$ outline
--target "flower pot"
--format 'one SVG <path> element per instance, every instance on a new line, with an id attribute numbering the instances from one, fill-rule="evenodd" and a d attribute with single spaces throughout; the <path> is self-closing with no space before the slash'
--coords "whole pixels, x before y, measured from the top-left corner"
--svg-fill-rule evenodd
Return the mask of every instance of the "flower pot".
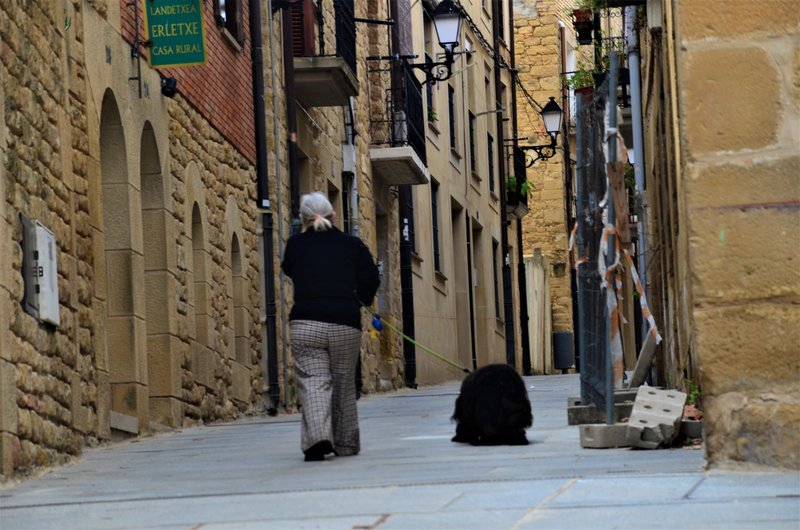
<path id="1" fill-rule="evenodd" d="M 510 206 L 517 206 L 520 202 L 520 198 L 519 194 L 515 191 L 507 190 L 506 195 L 506 204 Z"/>
<path id="2" fill-rule="evenodd" d="M 592 43 L 593 22 L 593 15 L 591 9 L 575 9 L 573 12 L 573 26 L 575 30 L 578 43 L 582 45 L 587 45 Z"/>

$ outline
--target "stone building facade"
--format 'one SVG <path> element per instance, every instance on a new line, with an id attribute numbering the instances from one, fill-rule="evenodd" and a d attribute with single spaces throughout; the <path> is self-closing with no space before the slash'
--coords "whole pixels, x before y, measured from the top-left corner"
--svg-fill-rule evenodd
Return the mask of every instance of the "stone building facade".
<path id="1" fill-rule="evenodd" d="M 677 379 L 691 379 L 701 387 L 707 437 L 706 452 L 711 465 L 743 463 L 797 468 L 800 458 L 797 426 L 800 419 L 800 310 L 800 269 L 798 264 L 800 232 L 800 163 L 797 140 L 800 135 L 800 52 L 798 46 L 800 15 L 792 1 L 731 2 L 722 11 L 702 2 L 660 2 L 660 13 L 649 10 L 645 59 L 649 55 L 644 79 L 657 80 L 643 88 L 644 99 L 657 111 L 648 115 L 647 142 L 660 145 L 648 163 L 648 203 L 652 204 L 655 242 L 664 248 L 653 264 L 661 283 L 653 286 L 661 300 L 661 312 L 672 322 L 674 347 L 665 354 L 666 371 Z"/>
<path id="2" fill-rule="evenodd" d="M 337 214 L 336 227 L 361 238 L 381 265 L 381 286 L 377 302 L 380 314 L 393 322 L 401 322 L 398 250 L 399 246 L 399 226 L 397 202 L 389 187 L 376 177 L 370 159 L 370 107 L 372 103 L 384 104 L 386 86 L 370 86 L 366 56 L 386 53 L 387 41 L 386 30 L 359 24 L 355 29 L 356 72 L 348 65 L 337 65 L 356 81 L 353 95 L 333 102 L 320 102 L 304 96 L 302 85 L 294 101 L 297 122 L 298 174 L 298 194 L 320 191 L 329 197 Z M 286 70 L 284 66 L 284 43 L 280 15 L 276 14 L 270 25 L 268 9 L 263 7 L 264 42 L 271 42 L 272 50 L 265 57 L 265 98 L 267 105 L 267 139 L 271 169 L 278 178 L 270 179 L 270 188 L 280 220 L 276 227 L 276 244 L 282 249 L 276 253 L 276 272 L 284 244 L 292 232 L 292 171 L 286 146 L 291 136 L 287 114 Z M 403 363 L 399 337 L 383 334 L 377 341 L 364 334 L 361 357 L 361 383 L 363 393 L 398 388 L 403 385 Z M 305 35 L 294 35 L 294 42 L 305 40 L 311 45 L 295 57 L 291 75 L 299 79 L 303 74 L 302 69 L 309 61 L 313 72 L 317 60 L 337 49 L 337 13 L 334 1 L 322 1 L 320 12 L 312 2 L 301 2 L 295 13 L 303 10 Z M 290 280 L 281 274 L 280 283 L 278 339 L 281 351 L 279 366 L 282 404 L 290 410 L 297 406 L 297 397 L 292 380 L 292 368 L 287 321 L 292 302 Z M 354 18 L 388 20 L 386 4 L 354 2 Z M 368 327 L 371 315 L 364 311 L 364 328 Z M 312 84 L 310 91 L 324 90 Z"/>
<path id="3" fill-rule="evenodd" d="M 146 46 L 134 47 L 138 3 L 99 0 L 90 2 L 35 2 L 0 6 L 0 88 L 3 104 L 0 114 L 0 263 L 0 448 L 3 477 L 59 462 L 79 452 L 82 445 L 205 421 L 224 419 L 262 408 L 260 264 L 254 192 L 254 157 L 251 64 L 247 38 L 239 45 L 214 24 L 206 25 L 207 65 L 159 72 L 146 65 Z M 57 270 L 57 324 L 46 323 L 26 310 L 34 280 L 23 275 L 31 256 L 23 256 L 23 246 L 32 241 L 23 228 L 23 216 L 53 232 Z M 174 99 L 160 95 L 162 77 L 175 77 L 179 85 Z M 213 2 L 201 4 L 206 20 L 213 20 Z M 247 28 L 247 1 L 240 3 L 243 28 Z M 232 76 L 242 83 L 225 85 Z"/>
<path id="4" fill-rule="evenodd" d="M 574 215 L 569 198 L 572 190 L 568 143 L 570 130 L 568 93 L 562 86 L 562 73 L 571 69 L 566 63 L 568 51 L 574 48 L 574 38 L 569 27 L 563 23 L 570 20 L 572 1 L 532 0 L 515 0 L 515 31 L 517 66 L 520 78 L 536 101 L 543 105 L 553 96 L 565 112 L 565 134 L 560 135 L 558 152 L 553 158 L 537 161 L 528 171 L 528 179 L 534 183 L 530 211 L 523 220 L 523 248 L 525 256 L 532 256 L 537 249 L 549 260 L 549 290 L 553 332 L 573 332 L 573 292 L 570 273 L 572 266 L 569 249 L 569 236 Z M 544 145 L 550 141 L 537 111 L 519 112 L 519 134 L 529 145 Z M 523 94 L 518 94 L 520 106 L 527 106 Z"/>
<path id="5" fill-rule="evenodd" d="M 501 168 L 512 163 L 503 139 L 512 138 L 510 53 L 512 4 L 498 0 L 463 7 L 470 18 L 461 47 L 471 54 L 457 55 L 452 80 L 432 85 L 429 101 L 422 71 L 405 69 L 395 56 L 388 76 L 381 73 L 374 57 L 439 51 L 428 16 L 432 3 L 323 1 L 291 4 L 307 18 L 288 17 L 293 30 L 304 28 L 303 42 L 285 38 L 284 11 L 260 2 L 265 139 L 258 141 L 249 1 L 196 2 L 205 19 L 206 65 L 157 69 L 148 66 L 141 3 L 116 0 L 54 2 L 34 0 L 24 6 L 0 4 L 0 234 L 0 474 L 6 477 L 66 461 L 84 446 L 263 411 L 297 410 L 288 329 L 292 285 L 279 273 L 283 247 L 295 227 L 298 196 L 314 189 L 327 193 L 339 215 L 336 225 L 360 237 L 376 257 L 383 277 L 374 309 L 400 330 L 408 320 L 402 294 L 412 288 L 416 310 L 414 338 L 451 361 L 472 367 L 492 362 L 520 363 L 518 297 L 516 233 L 505 233 Z M 384 331 L 376 339 L 364 333 L 359 382 L 364 393 L 461 378 L 462 374 L 408 346 L 397 333 Z M 37 282 L 24 275 L 34 257 L 27 222 L 53 232 L 58 300 L 53 322 L 31 308 Z M 413 146 L 403 127 L 422 116 L 421 143 Z M 418 238 L 413 254 L 403 254 L 404 233 L 410 221 Z M 354 62 L 347 65 L 340 37 L 352 30 Z M 263 170 L 267 175 L 269 203 L 256 183 Z M 161 94 L 163 82 L 175 79 L 175 95 Z M 384 25 L 362 22 L 400 20 L 395 34 Z M 471 114 L 478 137 L 467 143 Z M 372 316 L 364 310 L 365 329 Z M 400 72 L 412 73 L 400 84 Z"/>

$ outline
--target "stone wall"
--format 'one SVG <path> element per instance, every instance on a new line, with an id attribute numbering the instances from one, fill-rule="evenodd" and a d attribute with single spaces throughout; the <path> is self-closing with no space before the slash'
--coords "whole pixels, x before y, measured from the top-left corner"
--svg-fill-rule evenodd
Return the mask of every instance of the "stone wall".
<path id="1" fill-rule="evenodd" d="M 564 160 L 560 147 L 557 155 L 550 159 L 538 162 L 527 170 L 527 179 L 534 184 L 534 191 L 529 200 L 530 213 L 523 219 L 523 251 L 525 256 L 532 256 L 535 249 L 540 249 L 550 262 L 550 294 L 554 332 L 573 331 L 572 306 L 572 295 L 570 283 L 569 230 L 565 196 L 572 191 L 565 186 Z M 566 9 L 560 2 L 538 1 L 515 2 L 515 43 L 516 63 L 521 81 L 536 101 L 543 105 L 552 97 L 563 107 L 561 96 L 561 58 L 558 20 Z M 549 141 L 539 113 L 531 108 L 524 96 L 518 93 L 517 97 L 519 128 L 519 137 L 531 137 L 530 144 L 545 144 Z"/>
<path id="2" fill-rule="evenodd" d="M 730 1 L 722 11 L 705 2 L 676 2 L 673 14 L 676 39 L 674 43 L 678 77 L 677 108 L 681 125 L 681 185 L 685 206 L 694 327 L 694 341 L 700 369 L 707 434 L 707 455 L 712 464 L 744 462 L 797 468 L 800 463 L 800 444 L 797 427 L 800 421 L 800 245 L 800 160 L 797 140 L 800 135 L 800 12 L 792 0 Z"/>
<path id="3" fill-rule="evenodd" d="M 91 237 L 88 225 L 87 179 L 80 152 L 86 152 L 86 133 L 69 134 L 72 127 L 87 126 L 78 101 L 70 110 L 66 105 L 79 94 L 69 93 L 62 11 L 49 2 L 31 2 L 26 10 L 7 3 L 0 5 L 0 78 L 3 106 L 0 116 L 0 147 L 2 151 L 0 213 L 0 359 L 0 447 L 2 454 L 1 474 L 7 477 L 17 470 L 62 462 L 79 452 L 83 437 L 96 438 L 99 430 L 97 411 L 98 388 L 93 373 L 91 337 L 96 331 L 89 288 L 94 275 L 89 260 Z M 55 233 L 58 248 L 60 309 L 61 325 L 56 330 L 39 324 L 35 318 L 22 311 L 23 284 L 20 212 L 43 223 Z"/>
<path id="4" fill-rule="evenodd" d="M 259 250 L 256 222 L 254 168 L 245 149 L 240 149 L 210 124 L 195 101 L 179 95 L 173 100 L 160 96 L 158 72 L 142 67 L 143 95 L 130 80 L 130 47 L 120 36 L 120 7 L 114 2 L 58 4 L 34 0 L 23 7 L 0 4 L 0 146 L 0 367 L 0 474 L 4 477 L 63 462 L 87 444 L 196 422 L 230 418 L 262 407 Z M 60 325 L 45 324 L 23 310 L 22 237 L 20 213 L 40 222 L 54 232 L 57 250 Z"/>

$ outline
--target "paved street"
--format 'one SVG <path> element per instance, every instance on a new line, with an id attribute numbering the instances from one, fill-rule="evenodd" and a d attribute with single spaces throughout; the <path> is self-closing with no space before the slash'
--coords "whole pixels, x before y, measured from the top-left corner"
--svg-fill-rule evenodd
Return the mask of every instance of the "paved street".
<path id="1" fill-rule="evenodd" d="M 472 447 L 449 442 L 454 430 L 449 418 L 458 388 L 456 383 L 363 398 L 359 403 L 362 431 L 362 455 L 305 463 L 299 448 L 299 415 L 286 415 L 199 427 L 86 451 L 75 463 L 0 490 L 0 527 L 4 529 L 281 529 L 524 529 L 641 528 L 800 529 L 800 475 L 795 472 L 758 472 L 704 471 L 703 451 L 694 449 L 644 450 L 581 450 L 578 428 L 566 425 L 566 397 L 580 394 L 577 375 L 526 378 L 536 418 L 526 447 Z"/>

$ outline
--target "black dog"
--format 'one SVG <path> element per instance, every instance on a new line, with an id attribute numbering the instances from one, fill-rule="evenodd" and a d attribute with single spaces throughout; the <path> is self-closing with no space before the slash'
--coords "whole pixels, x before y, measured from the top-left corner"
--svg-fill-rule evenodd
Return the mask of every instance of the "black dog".
<path id="1" fill-rule="evenodd" d="M 532 426 L 533 420 L 531 406 L 523 379 L 511 366 L 499 364 L 491 364 L 483 367 L 466 377 L 461 386 L 460 393 L 455 403 L 455 410 L 451 419 L 457 423 L 455 435 L 451 441 L 475 445 L 527 445 L 528 441 L 525 435 L 525 429 Z"/>

